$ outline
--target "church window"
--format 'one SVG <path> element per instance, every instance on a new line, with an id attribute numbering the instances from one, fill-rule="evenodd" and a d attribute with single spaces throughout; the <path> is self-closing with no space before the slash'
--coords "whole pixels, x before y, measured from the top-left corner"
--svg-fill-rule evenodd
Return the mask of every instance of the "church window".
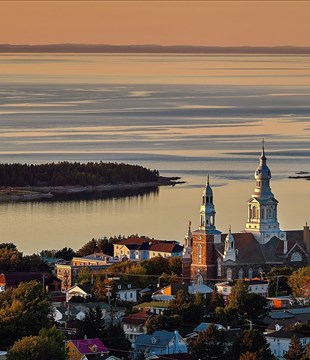
<path id="1" fill-rule="evenodd" d="M 197 247 L 197 260 L 199 264 L 201 264 L 202 256 L 202 248 L 201 244 L 198 244 Z"/>
<path id="2" fill-rule="evenodd" d="M 296 251 L 292 254 L 291 259 L 291 261 L 294 262 L 298 262 L 302 261 L 302 258 L 300 253 Z"/>
<path id="3" fill-rule="evenodd" d="M 199 285 L 203 285 L 203 278 L 201 274 L 198 274 L 196 278 L 196 284 Z"/>
<path id="4" fill-rule="evenodd" d="M 239 269 L 238 275 L 239 279 L 243 279 L 243 269 Z"/>
<path id="5" fill-rule="evenodd" d="M 257 218 L 256 210 L 256 206 L 253 206 L 252 211 L 252 218 L 255 219 Z"/>
<path id="6" fill-rule="evenodd" d="M 263 208 L 261 211 L 261 218 L 264 219 L 265 217 L 265 212 Z"/>
<path id="7" fill-rule="evenodd" d="M 220 258 L 218 258 L 217 261 L 217 276 L 220 277 L 222 276 L 222 262 Z"/>
<path id="8" fill-rule="evenodd" d="M 227 275 L 227 281 L 231 281 L 232 279 L 232 269 L 230 268 L 228 268 L 226 273 Z"/>
<path id="9" fill-rule="evenodd" d="M 248 278 L 251 279 L 253 278 L 253 270 L 251 267 L 248 271 Z"/>
<path id="10" fill-rule="evenodd" d="M 263 277 L 263 269 L 260 267 L 258 270 L 258 275 L 261 277 Z"/>
<path id="11" fill-rule="evenodd" d="M 209 204 L 209 197 L 207 195 L 206 199 L 206 203 Z"/>

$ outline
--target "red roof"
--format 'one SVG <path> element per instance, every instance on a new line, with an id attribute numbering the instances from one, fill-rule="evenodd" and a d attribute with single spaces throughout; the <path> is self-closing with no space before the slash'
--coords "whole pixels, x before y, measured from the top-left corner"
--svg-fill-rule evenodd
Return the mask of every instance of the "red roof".
<path id="1" fill-rule="evenodd" d="M 144 325 L 148 318 L 149 317 L 147 312 L 146 311 L 142 311 L 137 313 L 136 313 L 125 316 L 122 321 L 124 324 L 143 325 Z"/>
<path id="2" fill-rule="evenodd" d="M 109 351 L 105 345 L 103 344 L 99 338 L 94 338 L 90 339 L 85 339 L 71 340 L 71 341 L 81 354 L 89 354 L 104 353 L 108 353 Z"/>
<path id="3" fill-rule="evenodd" d="M 0 275 L 0 282 L 6 285 L 7 286 L 17 286 L 21 283 L 24 282 L 29 282 L 33 280 L 43 283 L 43 277 L 45 284 L 53 275 L 49 273 L 39 272 L 5 272 Z"/>

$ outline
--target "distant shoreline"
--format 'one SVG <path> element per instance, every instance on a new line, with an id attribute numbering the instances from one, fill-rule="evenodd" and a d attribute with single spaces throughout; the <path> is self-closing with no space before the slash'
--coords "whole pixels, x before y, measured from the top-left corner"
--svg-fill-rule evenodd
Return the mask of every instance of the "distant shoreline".
<path id="1" fill-rule="evenodd" d="M 106 192 L 118 190 L 129 190 L 144 189 L 161 186 L 174 186 L 185 182 L 179 181 L 180 177 L 161 177 L 159 181 L 147 182 L 143 182 L 116 184 L 109 184 L 90 186 L 79 186 L 75 185 L 71 186 L 54 186 L 32 187 L 4 187 L 0 188 L 0 202 L 23 201 L 27 201 L 47 199 L 53 198 L 58 195 L 71 195 L 83 193 L 91 193 L 95 194 L 101 192 Z"/>
<path id="2" fill-rule="evenodd" d="M 117 45 L 95 44 L 58 44 L 36 45 L 22 45 L 0 44 L 0 53 L 105 53 L 128 54 L 132 53 L 159 54 L 225 54 L 257 54 L 302 55 L 310 54 L 310 47 L 280 46 L 268 47 L 246 46 L 232 47 L 210 46 L 201 46 L 179 45 L 172 46 L 150 45 Z"/>

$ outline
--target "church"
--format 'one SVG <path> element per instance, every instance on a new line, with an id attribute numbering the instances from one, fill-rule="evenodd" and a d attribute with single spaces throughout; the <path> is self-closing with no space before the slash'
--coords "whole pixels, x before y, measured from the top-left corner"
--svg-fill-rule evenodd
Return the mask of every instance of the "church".
<path id="1" fill-rule="evenodd" d="M 195 284 L 205 284 L 213 280 L 233 280 L 246 278 L 261 277 L 275 267 L 290 266 L 300 267 L 309 264 L 310 256 L 310 238 L 309 225 L 305 225 L 303 230 L 291 230 L 287 231 L 281 230 L 277 216 L 278 202 L 272 192 L 270 184 L 271 174 L 267 161 L 263 144 L 262 152 L 259 158 L 259 164 L 255 172 L 255 189 L 247 204 L 247 219 L 244 232 L 233 233 L 229 227 L 228 234 L 224 234 L 216 228 L 216 221 L 215 200 L 208 176 L 202 196 L 202 202 L 200 208 L 200 227 L 192 232 L 190 223 L 185 239 L 185 245 L 182 259 L 183 273 L 183 281 Z"/>

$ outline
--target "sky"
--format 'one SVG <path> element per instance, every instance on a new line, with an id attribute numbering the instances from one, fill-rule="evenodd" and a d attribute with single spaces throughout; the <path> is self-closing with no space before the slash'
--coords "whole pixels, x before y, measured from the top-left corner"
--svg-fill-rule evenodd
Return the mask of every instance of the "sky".
<path id="1" fill-rule="evenodd" d="M 281 45 L 304 46 L 310 46 L 310 1 L 268 1 L 235 0 L 227 1 L 167 1 L 147 1 L 143 0 L 135 1 L 47 1 L 43 0 L 35 1 L 11 1 L 0 1 L 0 43 L 13 44 L 45 44 L 62 43 L 111 44 L 115 45 L 140 44 L 181 45 L 232 46 L 277 46 Z"/>

